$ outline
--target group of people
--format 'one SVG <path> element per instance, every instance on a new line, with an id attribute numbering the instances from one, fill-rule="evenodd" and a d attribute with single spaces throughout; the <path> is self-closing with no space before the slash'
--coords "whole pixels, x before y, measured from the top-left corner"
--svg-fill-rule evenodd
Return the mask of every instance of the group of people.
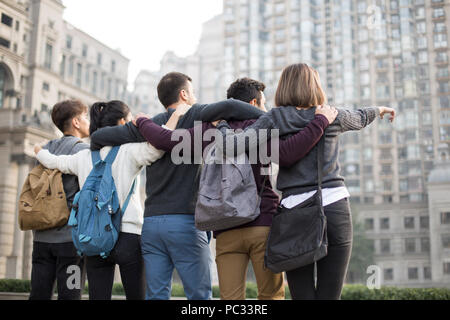
<path id="1" fill-rule="evenodd" d="M 215 128 L 228 138 L 230 129 L 243 129 L 226 142 L 225 153 L 234 152 L 237 146 L 245 144 L 245 151 L 250 152 L 262 143 L 249 144 L 244 134 L 250 130 L 276 130 L 280 134 L 277 188 L 282 193 L 281 202 L 270 180 L 265 178 L 262 170 L 269 166 L 260 160 L 251 166 L 260 198 L 260 214 L 256 220 L 238 227 L 213 233 L 216 243 L 216 259 L 221 300 L 244 300 L 248 265 L 251 260 L 258 288 L 258 299 L 285 299 L 284 274 L 275 274 L 264 267 L 264 256 L 273 216 L 279 207 L 294 208 L 313 196 L 317 189 L 317 152 L 315 146 L 324 136 L 325 144 L 323 179 L 323 205 L 328 224 L 328 255 L 316 263 L 286 273 L 292 299 L 340 299 L 351 253 L 353 234 L 348 192 L 339 168 L 339 134 L 352 130 L 359 130 L 367 126 L 378 116 L 390 115 L 393 122 L 396 111 L 386 107 L 370 107 L 351 111 L 329 107 L 317 71 L 305 64 L 297 64 L 286 67 L 281 76 L 275 98 L 275 107 L 268 113 L 265 106 L 264 83 L 248 78 L 237 79 L 227 90 L 227 100 L 207 105 L 197 104 L 191 78 L 182 73 L 172 72 L 163 77 L 158 86 L 158 98 L 167 110 L 151 119 L 141 113 L 133 118 L 128 106 L 120 101 L 101 102 L 93 104 L 90 109 L 79 101 L 64 101 L 55 105 L 52 112 L 52 120 L 64 136 L 43 146 L 35 145 L 36 159 L 46 167 L 64 172 L 63 182 L 69 208 L 77 191 L 82 187 L 92 168 L 91 150 L 99 150 L 103 160 L 113 146 L 120 146 L 112 171 L 120 203 L 124 203 L 135 181 L 138 191 L 140 171 L 146 167 L 146 198 L 143 210 L 139 192 L 133 193 L 122 219 L 119 238 L 114 249 L 106 259 L 99 256 L 80 258 L 72 242 L 69 227 L 34 232 L 30 299 L 50 299 L 57 282 L 59 299 L 80 299 L 82 289 L 69 289 L 67 283 L 69 266 L 77 265 L 86 270 L 90 300 L 111 300 L 115 267 L 119 266 L 121 278 L 127 299 L 169 300 L 171 295 L 172 274 L 175 268 L 181 279 L 186 296 L 189 300 L 207 300 L 212 298 L 212 260 L 210 248 L 211 233 L 198 230 L 195 226 L 195 209 L 201 166 L 194 162 L 175 164 L 170 153 L 182 140 L 179 130 L 183 130 L 194 136 L 195 129 L 200 129 L 202 133 Z M 203 150 L 214 141 L 203 141 L 201 146 L 191 145 Z M 76 142 L 90 136 L 90 145 Z M 201 121 L 200 128 L 194 128 L 195 121 Z"/>

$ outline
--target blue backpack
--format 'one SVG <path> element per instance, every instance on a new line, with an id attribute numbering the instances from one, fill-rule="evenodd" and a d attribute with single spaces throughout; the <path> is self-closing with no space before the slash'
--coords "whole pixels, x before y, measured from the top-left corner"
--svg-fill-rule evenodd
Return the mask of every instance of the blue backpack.
<path id="1" fill-rule="evenodd" d="M 100 255 L 105 260 L 116 245 L 121 227 L 121 221 L 135 188 L 136 179 L 121 210 L 111 168 L 120 147 L 114 147 L 103 161 L 99 151 L 93 151 L 92 156 L 93 168 L 84 185 L 81 191 L 76 194 L 69 220 L 68 225 L 72 227 L 72 238 L 79 255 L 94 256 Z"/>

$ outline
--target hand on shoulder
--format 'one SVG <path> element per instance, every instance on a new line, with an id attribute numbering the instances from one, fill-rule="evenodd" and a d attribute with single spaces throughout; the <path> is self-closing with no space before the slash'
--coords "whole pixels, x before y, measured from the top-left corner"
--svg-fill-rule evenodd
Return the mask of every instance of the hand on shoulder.
<path id="1" fill-rule="evenodd" d="M 335 121 L 335 120 L 338 114 L 338 113 L 337 109 L 328 105 L 324 105 L 326 106 L 318 106 L 316 109 L 316 115 L 322 115 L 326 117 L 330 125 L 331 124 Z"/>

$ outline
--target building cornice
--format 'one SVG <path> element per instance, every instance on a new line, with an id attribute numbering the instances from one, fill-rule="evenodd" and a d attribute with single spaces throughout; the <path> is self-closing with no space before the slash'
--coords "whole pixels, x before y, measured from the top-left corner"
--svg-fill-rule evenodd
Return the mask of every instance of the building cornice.
<path id="1" fill-rule="evenodd" d="M 26 8 L 24 5 L 20 5 L 16 2 L 11 0 L 2 0 L 2 3 L 8 6 L 12 9 L 19 12 L 21 14 L 27 17 L 28 17 L 28 11 L 27 13 Z"/>
<path id="2" fill-rule="evenodd" d="M 78 32 L 82 33 L 83 35 L 96 42 L 100 45 L 104 47 L 106 49 L 118 55 L 128 62 L 128 64 L 131 60 L 125 56 L 119 51 L 115 49 L 114 49 L 102 42 L 90 35 L 89 34 L 73 25 L 69 22 L 65 20 L 62 21 L 69 27 L 72 28 Z"/>

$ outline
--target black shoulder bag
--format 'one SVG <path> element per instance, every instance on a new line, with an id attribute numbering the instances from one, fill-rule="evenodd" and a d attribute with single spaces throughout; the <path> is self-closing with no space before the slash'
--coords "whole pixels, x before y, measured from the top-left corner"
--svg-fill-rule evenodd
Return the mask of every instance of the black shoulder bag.
<path id="1" fill-rule="evenodd" d="M 274 273 L 279 273 L 292 270 L 315 263 L 326 256 L 328 252 L 327 225 L 327 221 L 322 204 L 322 190 L 323 168 L 324 144 L 323 136 L 317 147 L 318 151 L 318 192 L 312 197 L 292 209 L 288 209 L 281 206 L 278 207 L 278 211 L 274 216 L 266 247 L 264 262 L 266 267 Z"/>

